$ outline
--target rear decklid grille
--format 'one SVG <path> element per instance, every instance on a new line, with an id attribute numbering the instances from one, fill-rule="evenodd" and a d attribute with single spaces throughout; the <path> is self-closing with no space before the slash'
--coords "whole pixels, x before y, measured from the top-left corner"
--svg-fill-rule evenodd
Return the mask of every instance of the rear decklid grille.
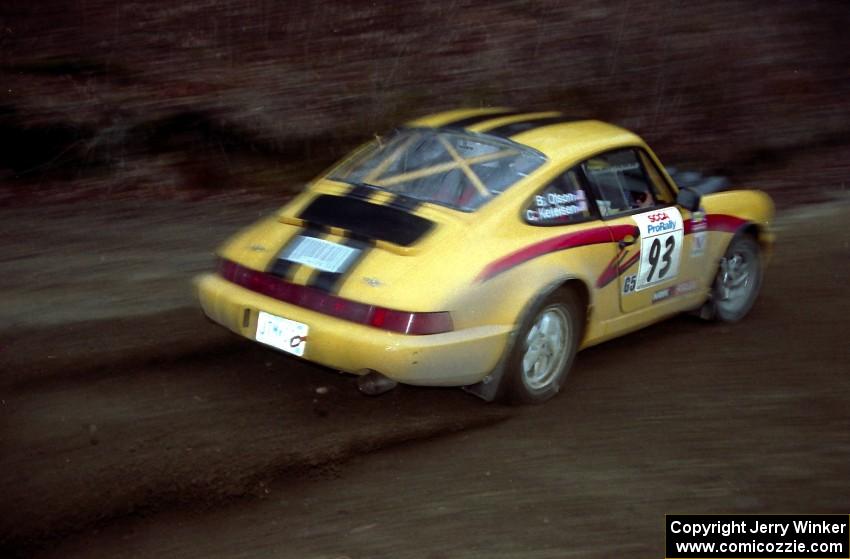
<path id="1" fill-rule="evenodd" d="M 350 196 L 339 196 L 320 194 L 300 213 L 299 218 L 312 225 L 340 228 L 350 232 L 354 236 L 371 240 L 380 240 L 406 247 L 413 245 L 433 228 L 434 222 L 393 205 L 380 205 Z"/>

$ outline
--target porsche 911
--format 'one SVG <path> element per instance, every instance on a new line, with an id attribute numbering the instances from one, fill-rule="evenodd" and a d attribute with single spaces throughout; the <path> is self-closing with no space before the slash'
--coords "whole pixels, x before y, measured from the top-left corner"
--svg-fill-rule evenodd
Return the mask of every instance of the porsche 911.
<path id="1" fill-rule="evenodd" d="M 207 317 L 240 335 L 302 359 L 360 376 L 363 387 L 403 384 L 462 387 L 485 399 L 537 404 L 559 393 L 578 351 L 689 310 L 709 319 L 736 321 L 744 317 L 754 304 L 773 242 L 773 205 L 766 193 L 735 189 L 698 175 L 669 172 L 639 136 L 612 124 L 550 112 L 526 112 L 493 108 L 454 110 L 416 119 L 358 148 L 277 211 L 234 236 L 219 251 L 219 269 L 197 279 L 200 302 Z"/>

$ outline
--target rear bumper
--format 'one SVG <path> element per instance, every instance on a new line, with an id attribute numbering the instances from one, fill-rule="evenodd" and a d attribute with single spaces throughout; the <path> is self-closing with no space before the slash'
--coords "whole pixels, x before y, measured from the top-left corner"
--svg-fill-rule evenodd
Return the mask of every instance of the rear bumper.
<path id="1" fill-rule="evenodd" d="M 329 367 L 360 375 L 368 370 L 375 370 L 396 381 L 408 384 L 439 386 L 459 386 L 477 383 L 495 368 L 505 348 L 512 327 L 482 326 L 438 334 L 413 336 L 395 333 L 346 321 L 309 310 L 262 295 L 236 285 L 212 273 L 195 278 L 202 309 L 208 317 L 243 337 L 255 340 L 258 310 L 307 324 L 310 330 L 303 358 Z"/>

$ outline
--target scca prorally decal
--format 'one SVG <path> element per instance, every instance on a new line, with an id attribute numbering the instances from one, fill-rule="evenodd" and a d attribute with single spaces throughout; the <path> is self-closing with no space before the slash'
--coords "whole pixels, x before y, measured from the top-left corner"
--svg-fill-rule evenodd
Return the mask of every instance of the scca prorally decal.
<path id="1" fill-rule="evenodd" d="M 640 291 L 653 285 L 677 278 L 684 233 L 684 226 L 681 214 L 677 208 L 672 206 L 653 210 L 632 216 L 640 231 L 640 261 L 637 280 L 636 291 Z"/>

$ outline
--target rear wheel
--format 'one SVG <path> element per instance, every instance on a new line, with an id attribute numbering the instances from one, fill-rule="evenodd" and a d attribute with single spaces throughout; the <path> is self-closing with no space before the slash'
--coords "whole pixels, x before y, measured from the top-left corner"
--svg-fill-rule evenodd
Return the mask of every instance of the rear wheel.
<path id="1" fill-rule="evenodd" d="M 502 399 L 514 403 L 542 403 L 557 394 L 564 382 L 576 354 L 584 322 L 583 307 L 577 294 L 571 290 L 562 290 L 546 297 L 528 312 L 518 331 L 509 357 L 508 366 L 501 389 Z"/>
<path id="2" fill-rule="evenodd" d="M 714 317 L 725 322 L 734 322 L 743 318 L 751 309 L 754 304 L 760 289 L 762 275 L 760 251 L 758 243 L 750 235 L 744 235 L 733 238 L 730 243 L 724 256 L 721 260 L 717 275 L 713 286 L 711 303 Z"/>

